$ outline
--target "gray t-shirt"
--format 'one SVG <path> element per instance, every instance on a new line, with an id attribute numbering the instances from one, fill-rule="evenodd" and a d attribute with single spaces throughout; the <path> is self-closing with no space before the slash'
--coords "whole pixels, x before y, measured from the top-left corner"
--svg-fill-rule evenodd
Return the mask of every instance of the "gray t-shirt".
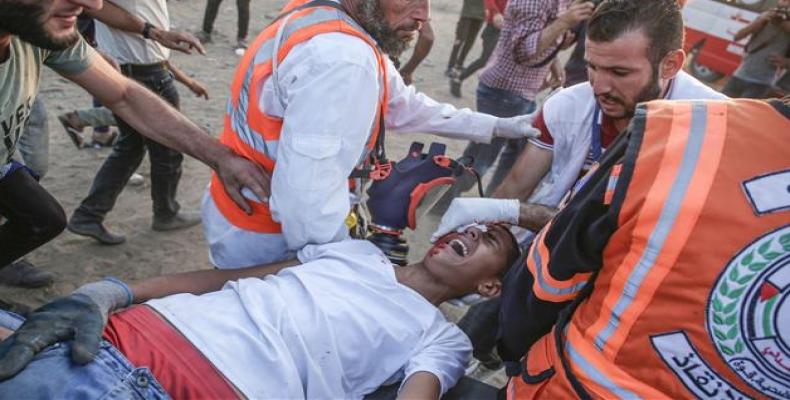
<path id="1" fill-rule="evenodd" d="M 734 72 L 734 76 L 748 82 L 753 83 L 767 85 L 771 85 L 774 81 L 777 70 L 769 61 L 768 58 L 772 53 L 784 54 L 790 41 L 790 34 L 786 33 L 779 24 L 769 22 L 766 26 L 753 36 L 746 48 L 747 53 L 738 69 Z"/>
<path id="2" fill-rule="evenodd" d="M 8 59 L 0 65 L 0 132 L 2 139 L 0 146 L 0 178 L 2 178 L 4 167 L 9 163 L 17 142 L 24 129 L 34 100 L 39 88 L 42 65 L 46 65 L 61 74 L 68 75 L 77 74 L 87 69 L 90 65 L 95 52 L 82 38 L 71 48 L 61 51 L 54 51 L 43 49 L 13 37 L 11 40 Z"/>

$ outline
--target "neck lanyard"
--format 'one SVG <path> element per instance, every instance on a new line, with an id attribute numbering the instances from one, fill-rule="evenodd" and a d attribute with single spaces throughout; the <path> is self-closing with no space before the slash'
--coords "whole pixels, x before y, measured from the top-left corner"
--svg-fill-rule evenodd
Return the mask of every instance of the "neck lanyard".
<path id="1" fill-rule="evenodd" d="M 600 158 L 603 152 L 601 138 L 601 112 L 599 107 L 596 103 L 594 110 L 592 125 L 591 135 L 591 139 L 590 153 L 592 157 L 593 161 L 597 162 Z"/>

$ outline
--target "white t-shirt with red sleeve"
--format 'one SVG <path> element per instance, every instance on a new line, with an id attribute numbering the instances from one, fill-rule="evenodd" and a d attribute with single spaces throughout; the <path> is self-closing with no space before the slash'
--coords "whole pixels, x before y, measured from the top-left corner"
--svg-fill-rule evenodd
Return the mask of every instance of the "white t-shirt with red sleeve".
<path id="1" fill-rule="evenodd" d="M 553 152 L 552 166 L 529 198 L 529 202 L 556 207 L 582 174 L 591 167 L 594 161 L 591 152 L 592 134 L 596 102 L 592 87 L 588 81 L 561 90 L 546 101 L 534 123 L 535 127 L 541 131 L 541 136 L 530 140 L 530 144 Z M 702 99 L 726 99 L 727 97 L 704 84 L 685 72 L 680 71 L 672 81 L 665 99 L 689 100 Z M 602 152 L 620 134 L 614 126 L 613 122 L 600 112 L 600 131 Z"/>

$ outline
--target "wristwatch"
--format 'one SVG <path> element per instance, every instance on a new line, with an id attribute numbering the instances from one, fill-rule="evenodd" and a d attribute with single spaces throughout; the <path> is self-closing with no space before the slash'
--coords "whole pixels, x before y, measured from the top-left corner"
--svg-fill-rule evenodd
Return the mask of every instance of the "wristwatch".
<path id="1" fill-rule="evenodd" d="M 144 27 L 142 31 L 142 36 L 147 39 L 150 39 L 150 32 L 152 28 L 154 28 L 155 27 L 151 24 L 147 22 L 145 22 L 144 25 Z"/>

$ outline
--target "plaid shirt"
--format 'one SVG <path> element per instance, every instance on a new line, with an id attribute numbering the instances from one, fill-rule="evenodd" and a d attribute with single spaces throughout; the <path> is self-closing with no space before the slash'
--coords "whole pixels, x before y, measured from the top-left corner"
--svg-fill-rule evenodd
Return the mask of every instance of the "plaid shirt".
<path id="1" fill-rule="evenodd" d="M 505 23 L 494 53 L 487 67 L 480 77 L 480 82 L 490 87 L 511 91 L 516 93 L 528 100 L 534 99 L 549 71 L 551 62 L 543 62 L 553 55 L 565 36 L 561 34 L 556 43 L 541 54 L 537 54 L 538 43 L 543 29 L 556 19 L 558 13 L 568 8 L 571 0 L 510 0 L 505 12 Z"/>

